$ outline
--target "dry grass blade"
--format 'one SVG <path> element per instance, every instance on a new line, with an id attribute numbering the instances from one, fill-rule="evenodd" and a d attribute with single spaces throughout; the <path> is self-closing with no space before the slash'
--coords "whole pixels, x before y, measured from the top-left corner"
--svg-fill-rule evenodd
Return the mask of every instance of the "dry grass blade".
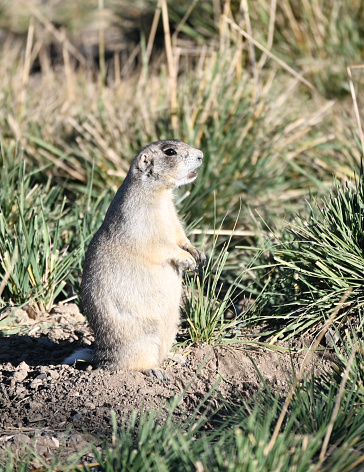
<path id="1" fill-rule="evenodd" d="M 146 51 L 146 62 L 148 65 L 151 54 L 152 51 L 155 38 L 160 17 L 161 11 L 161 0 L 159 0 L 155 11 L 149 35 L 148 40 Z"/>
<path id="2" fill-rule="evenodd" d="M 29 75 L 31 67 L 31 54 L 34 37 L 34 20 L 31 16 L 28 30 L 26 46 L 25 57 L 22 76 L 22 87 L 19 102 L 20 109 L 22 109 L 25 102 L 26 94 L 26 86 L 29 79 Z"/>
<path id="3" fill-rule="evenodd" d="M 364 462 L 364 455 L 363 455 L 348 468 L 347 467 L 346 472 L 348 472 L 355 469 L 357 466 L 363 462 Z"/>
<path id="4" fill-rule="evenodd" d="M 185 14 L 177 26 L 172 36 L 172 40 L 174 41 L 176 40 L 178 35 L 182 29 L 187 20 L 190 16 L 193 10 L 198 2 L 198 0 L 193 0 L 193 1 L 187 10 Z"/>
<path id="5" fill-rule="evenodd" d="M 62 52 L 64 64 L 66 80 L 67 84 L 67 89 L 68 99 L 69 103 L 73 103 L 75 96 L 75 87 L 73 77 L 71 64 L 69 51 L 63 42 Z M 65 39 L 66 37 L 66 32 L 64 28 L 62 30 L 64 37 Z"/>
<path id="6" fill-rule="evenodd" d="M 355 90 L 353 82 L 352 71 L 352 69 L 355 69 L 364 68 L 364 64 L 359 66 L 348 66 L 347 69 L 349 80 L 350 87 L 353 103 L 356 121 L 357 122 L 358 130 L 361 142 L 362 150 L 362 155 L 364 158 L 364 137 L 363 128 L 362 128 L 360 115 Z"/>
<path id="7" fill-rule="evenodd" d="M 86 64 L 86 59 L 71 42 L 64 38 L 62 32 L 58 31 L 50 21 L 36 8 L 27 0 L 19 0 L 31 13 L 60 43 L 65 45 L 65 46 L 74 57 L 82 64 Z"/>
<path id="8" fill-rule="evenodd" d="M 255 52 L 253 42 L 249 38 L 249 53 L 252 66 L 253 77 L 256 91 L 256 100 L 259 100 L 260 93 L 259 93 L 258 70 L 257 71 Z M 246 26 L 249 35 L 252 39 L 252 33 L 250 17 L 249 13 L 249 9 L 247 0 L 241 0 L 241 7 L 244 14 L 244 18 Z"/>
<path id="9" fill-rule="evenodd" d="M 352 291 L 351 287 L 344 295 L 325 324 L 319 335 L 313 343 L 310 350 L 309 350 L 304 359 L 298 374 L 295 378 L 290 390 L 287 396 L 280 415 L 277 421 L 274 431 L 270 440 L 264 450 L 264 454 L 268 455 L 274 446 L 284 419 L 287 413 L 289 405 L 291 401 L 296 388 L 298 384 L 303 378 L 304 373 L 307 366 L 311 360 L 321 341 L 349 296 Z"/>
<path id="10" fill-rule="evenodd" d="M 0 289 L 0 298 L 6 286 L 10 276 L 15 264 L 17 257 L 17 253 L 16 251 L 13 255 L 12 259 L 11 259 L 9 267 L 7 268 L 4 276 L 2 282 L 1 280 Z"/>
<path id="11" fill-rule="evenodd" d="M 301 75 L 292 68 L 285 62 L 272 53 L 265 47 L 257 41 L 254 38 L 241 28 L 234 22 L 225 15 L 223 15 L 224 20 L 231 25 L 231 27 L 237 31 L 248 40 L 252 42 L 255 46 L 262 50 L 267 56 L 271 58 L 275 61 L 282 67 L 295 77 L 301 82 L 303 83 L 311 89 L 314 90 L 315 88 L 312 84 Z"/>
<path id="12" fill-rule="evenodd" d="M 270 11 L 270 17 L 268 33 L 267 44 L 267 49 L 269 50 L 272 48 L 273 44 L 275 25 L 277 0 L 271 0 Z M 267 58 L 267 54 L 265 53 L 264 52 L 259 61 L 258 66 L 261 70 L 264 66 Z"/>
<path id="13" fill-rule="evenodd" d="M 170 84 L 171 117 L 172 121 L 172 128 L 175 130 L 179 129 L 177 112 L 178 108 L 177 93 L 177 80 L 176 69 L 174 61 L 171 37 L 169 23 L 168 9 L 166 0 L 161 0 L 162 12 L 163 27 L 164 29 L 165 45 L 167 60 L 169 74 Z"/>
<path id="14" fill-rule="evenodd" d="M 106 84 L 106 73 L 105 52 L 105 44 L 104 23 L 103 19 L 104 11 L 104 0 L 98 0 L 99 20 L 99 60 L 100 76 L 101 88 L 103 89 Z"/>
<path id="15" fill-rule="evenodd" d="M 225 236 L 240 236 L 244 237 L 249 236 L 255 236 L 255 234 L 253 231 L 243 230 L 210 230 L 198 229 L 194 229 L 189 232 L 190 235 L 197 235 L 204 234 L 208 235 Z"/>
<path id="16" fill-rule="evenodd" d="M 355 356 L 358 346 L 355 344 L 352 352 L 348 362 L 341 382 L 339 391 L 333 412 L 327 430 L 323 443 L 319 458 L 319 462 L 316 467 L 314 472 L 317 472 L 320 468 L 325 459 L 328 446 L 329 442 L 333 429 L 335 421 L 338 415 L 342 399 L 345 392 L 345 388 Z"/>

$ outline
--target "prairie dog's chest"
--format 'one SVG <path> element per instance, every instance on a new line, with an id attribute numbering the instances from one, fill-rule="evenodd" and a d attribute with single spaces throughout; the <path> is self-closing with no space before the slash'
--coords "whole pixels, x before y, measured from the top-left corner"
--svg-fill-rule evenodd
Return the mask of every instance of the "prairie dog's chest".
<path id="1" fill-rule="evenodd" d="M 122 240 L 127 244 L 135 244 L 136 241 L 141 244 L 154 245 L 159 245 L 166 241 L 175 241 L 177 233 L 181 231 L 181 224 L 178 218 L 176 209 L 172 199 L 160 198 L 148 202 L 148 204 L 140 206 L 137 212 L 126 214 L 126 219 L 123 230 L 120 233 Z"/>
<path id="2" fill-rule="evenodd" d="M 167 200 L 162 200 L 154 207 L 152 213 L 153 217 L 151 220 L 155 226 L 155 228 L 158 232 L 169 233 L 174 231 L 179 222 L 177 212 L 173 201 Z"/>

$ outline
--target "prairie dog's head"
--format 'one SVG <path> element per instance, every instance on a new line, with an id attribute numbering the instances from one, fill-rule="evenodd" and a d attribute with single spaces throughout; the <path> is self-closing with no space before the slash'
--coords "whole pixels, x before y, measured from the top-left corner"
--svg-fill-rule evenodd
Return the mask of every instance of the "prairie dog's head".
<path id="1" fill-rule="evenodd" d="M 152 143 L 141 150 L 134 160 L 131 167 L 132 174 L 140 179 L 144 182 L 160 188 L 173 188 L 193 182 L 197 177 L 196 169 L 202 164 L 203 155 L 202 151 L 198 150 L 179 140 L 166 140 Z"/>

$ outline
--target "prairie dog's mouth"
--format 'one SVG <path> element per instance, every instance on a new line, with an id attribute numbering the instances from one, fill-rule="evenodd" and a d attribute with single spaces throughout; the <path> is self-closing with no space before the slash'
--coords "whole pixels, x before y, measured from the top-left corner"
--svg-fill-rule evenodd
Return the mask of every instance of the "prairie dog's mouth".
<path id="1" fill-rule="evenodd" d="M 189 172 L 187 176 L 188 180 L 189 179 L 196 177 L 197 177 L 198 174 L 196 170 Z"/>

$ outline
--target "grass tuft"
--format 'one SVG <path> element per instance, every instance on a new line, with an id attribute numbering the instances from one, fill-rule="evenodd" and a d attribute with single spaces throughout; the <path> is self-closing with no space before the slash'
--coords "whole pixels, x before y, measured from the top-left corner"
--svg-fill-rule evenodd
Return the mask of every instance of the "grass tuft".
<path id="1" fill-rule="evenodd" d="M 348 316 L 356 316 L 364 303 L 363 279 L 364 267 L 364 181 L 362 171 L 355 183 L 348 182 L 343 185 L 335 181 L 331 196 L 323 199 L 321 203 L 315 202 L 309 206 L 310 212 L 308 217 L 296 217 L 295 221 L 286 225 L 290 240 L 282 242 L 273 248 L 274 258 L 280 265 L 276 290 L 283 299 L 267 319 L 275 321 L 285 326 L 281 331 L 298 334 L 324 321 L 343 295 L 351 288 L 350 294 L 336 319 L 336 324 Z"/>

